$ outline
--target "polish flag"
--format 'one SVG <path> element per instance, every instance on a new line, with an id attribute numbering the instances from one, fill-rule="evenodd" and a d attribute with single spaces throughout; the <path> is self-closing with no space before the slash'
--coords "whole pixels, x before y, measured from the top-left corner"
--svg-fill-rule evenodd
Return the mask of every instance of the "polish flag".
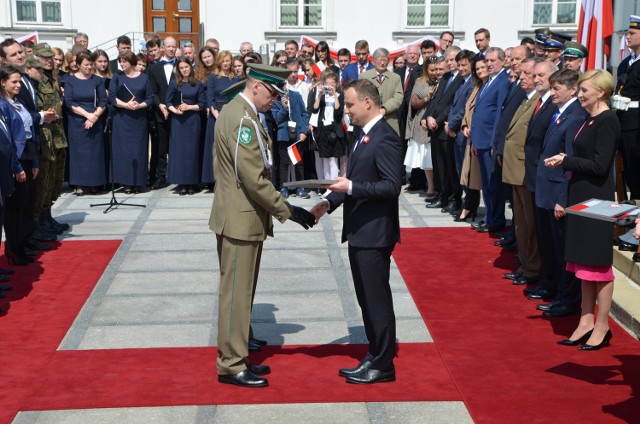
<path id="1" fill-rule="evenodd" d="M 299 141 L 292 145 L 287 148 L 287 150 L 290 160 L 293 165 L 295 165 L 301 161 L 302 157 L 300 153 L 297 144 L 301 142 Z"/>
<path id="2" fill-rule="evenodd" d="M 35 44 L 39 44 L 39 36 L 37 31 L 23 35 L 22 37 L 16 38 L 16 40 L 20 43 L 27 40 L 31 41 Z"/>
<path id="3" fill-rule="evenodd" d="M 298 71 L 297 76 L 300 81 L 304 81 L 306 77 L 304 69 L 301 68 L 303 67 L 299 67 Z"/>
<path id="4" fill-rule="evenodd" d="M 610 46 L 606 39 L 610 37 L 613 33 L 613 23 L 612 0 L 581 0 L 581 6 L 577 41 L 585 46 L 588 50 L 589 54 L 583 66 L 583 70 L 598 69 L 606 69 L 606 59 L 610 56 Z"/>
<path id="5" fill-rule="evenodd" d="M 326 69 L 326 65 L 322 62 L 316 62 L 312 67 L 313 70 L 315 75 L 319 78 L 320 78 L 321 73 Z"/>

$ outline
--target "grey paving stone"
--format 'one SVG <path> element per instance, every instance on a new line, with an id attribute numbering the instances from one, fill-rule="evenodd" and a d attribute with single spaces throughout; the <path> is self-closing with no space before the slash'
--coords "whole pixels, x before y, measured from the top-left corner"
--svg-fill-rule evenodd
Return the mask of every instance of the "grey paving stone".
<path id="1" fill-rule="evenodd" d="M 169 424 L 193 422 L 196 416 L 198 407 L 193 406 L 186 406 L 182 407 L 131 408 L 89 409 L 35 412 L 20 412 L 13 422 L 15 424 L 88 424 L 141 423 L 152 422 L 156 424 Z"/>
<path id="2" fill-rule="evenodd" d="M 79 350 L 92 349 L 150 348 L 173 347 L 193 347 L 208 346 L 212 329 L 213 319 L 210 323 L 196 324 L 179 324 L 137 325 L 95 326 L 89 328 L 78 348 Z"/>
<path id="3" fill-rule="evenodd" d="M 328 255 L 325 249 L 292 250 L 291 248 L 287 250 L 283 249 L 267 249 L 263 250 L 261 265 L 261 269 L 294 269 L 317 268 L 315 267 L 327 268 L 331 266 Z"/>
<path id="4" fill-rule="evenodd" d="M 292 292 L 327 291 L 336 290 L 336 282 L 332 267 L 323 269 L 319 268 L 300 270 L 285 269 L 283 270 L 275 268 L 269 269 L 260 269 L 257 287 L 257 293 L 270 292 L 277 292 L 281 293 L 288 292 Z"/>
<path id="5" fill-rule="evenodd" d="M 111 284 L 107 293 L 108 296 L 119 295 L 160 294 L 217 293 L 219 285 L 219 274 L 213 271 L 193 272 L 135 272 L 131 273 L 121 272 L 116 275 Z"/>
<path id="6" fill-rule="evenodd" d="M 254 422 L 265 424 L 311 423 L 316 424 L 359 424 L 370 423 L 365 403 L 335 403 L 331 404 L 282 404 L 240 405 L 218 406 L 214 418 L 214 424 L 244 424 Z"/>
<path id="7" fill-rule="evenodd" d="M 180 233 L 174 234 L 170 234 L 138 235 L 132 245 L 131 251 L 174 251 L 179 250 L 186 251 L 194 249 L 201 250 L 203 249 L 215 253 L 216 251 L 216 238 L 213 232 L 198 234 L 184 234 Z"/>
<path id="8" fill-rule="evenodd" d="M 210 234 L 215 239 L 215 234 L 211 232 L 208 226 L 208 221 L 204 219 L 199 219 L 195 220 L 177 220 L 173 221 L 167 220 L 162 220 L 146 221 L 139 234 L 178 234 L 197 233 Z"/>
<path id="9" fill-rule="evenodd" d="M 164 209 L 173 209 L 180 208 L 178 209 L 199 208 L 211 208 L 213 201 L 213 196 L 197 196 L 193 195 L 189 196 L 180 196 L 176 194 L 164 197 L 158 201 L 157 207 Z"/>
<path id="10" fill-rule="evenodd" d="M 385 403 L 384 407 L 387 412 L 388 423 L 429 424 L 449 424 L 453 423 L 460 424 L 472 424 L 473 422 L 463 402 L 396 402 L 392 403 Z"/>
<path id="11" fill-rule="evenodd" d="M 274 323 L 253 322 L 252 325 L 256 337 L 266 340 L 271 345 L 281 346 L 284 345 L 307 345 L 338 344 L 348 342 L 348 329 L 344 319 L 337 319 L 335 320 L 316 321 L 310 320 L 291 320 L 293 321 L 279 320 Z"/>
<path id="12" fill-rule="evenodd" d="M 149 217 L 149 220 L 202 220 L 206 223 L 209 219 L 211 208 L 209 207 L 203 207 L 201 208 L 170 209 L 156 209 L 152 211 Z"/>
<path id="13" fill-rule="evenodd" d="M 334 292 L 316 292 L 288 293 L 257 293 L 255 297 L 252 318 L 257 321 L 266 322 L 278 322 L 281 320 L 290 321 L 296 319 L 334 319 L 343 317 L 343 313 L 340 300 L 338 294 Z"/>
<path id="14" fill-rule="evenodd" d="M 204 270 L 213 272 L 218 269 L 218 261 L 216 251 L 204 250 L 192 250 L 194 251 L 156 252 L 130 252 L 122 263 L 121 271 L 148 271 L 152 272 L 173 271 L 183 271 Z"/>
<path id="15" fill-rule="evenodd" d="M 74 224 L 68 232 L 63 233 L 63 236 L 92 236 L 109 235 L 120 236 L 130 231 L 133 223 L 133 221 L 112 221 L 108 222 L 96 221 L 88 221 L 81 224 L 82 225 Z M 58 220 L 62 222 L 63 218 Z"/>
<path id="16" fill-rule="evenodd" d="M 92 323 L 100 325 L 111 324 L 115 325 L 138 324 L 174 323 L 209 322 L 213 319 L 213 303 L 216 296 L 208 294 L 187 296 L 182 295 L 166 296 L 106 297 L 96 309 Z"/>

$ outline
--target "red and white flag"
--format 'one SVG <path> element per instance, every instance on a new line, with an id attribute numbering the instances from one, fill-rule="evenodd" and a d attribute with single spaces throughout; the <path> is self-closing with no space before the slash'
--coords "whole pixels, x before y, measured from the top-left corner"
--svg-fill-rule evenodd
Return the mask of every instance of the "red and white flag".
<path id="1" fill-rule="evenodd" d="M 300 140 L 287 148 L 287 150 L 290 160 L 293 165 L 295 165 L 301 161 L 302 159 L 301 153 L 299 151 L 297 144 L 301 142 Z"/>
<path id="2" fill-rule="evenodd" d="M 23 35 L 22 37 L 16 38 L 16 40 L 20 43 L 27 40 L 31 41 L 35 44 L 39 44 L 39 36 L 37 31 Z"/>
<path id="3" fill-rule="evenodd" d="M 322 72 L 326 69 L 326 65 L 323 62 L 319 61 L 312 66 L 312 68 L 315 74 L 319 79 L 320 77 Z"/>
<path id="4" fill-rule="evenodd" d="M 589 54 L 583 65 L 583 70 L 598 69 L 606 69 L 606 59 L 610 56 L 610 47 L 607 39 L 613 34 L 613 23 L 612 0 L 581 0 L 581 6 L 579 24 L 577 37 L 577 41 L 585 46 L 588 50 Z"/>

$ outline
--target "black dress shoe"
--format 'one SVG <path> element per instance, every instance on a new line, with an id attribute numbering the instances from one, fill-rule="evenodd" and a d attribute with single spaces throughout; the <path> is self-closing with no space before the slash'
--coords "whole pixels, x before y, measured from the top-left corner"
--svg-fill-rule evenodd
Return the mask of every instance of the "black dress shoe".
<path id="1" fill-rule="evenodd" d="M 485 225 L 477 229 L 478 232 L 483 233 L 487 233 L 487 232 L 491 233 L 495 233 L 499 231 L 501 229 L 505 227 L 503 226 L 487 226 Z"/>
<path id="2" fill-rule="evenodd" d="M 443 202 L 439 201 L 436 202 L 430 203 L 429 203 L 425 206 L 428 208 L 443 208 L 446 206 Z"/>
<path id="3" fill-rule="evenodd" d="M 383 371 L 369 368 L 357 374 L 347 377 L 346 380 L 348 383 L 357 384 L 370 384 L 386 382 L 392 382 L 396 380 L 395 371 L 393 368 L 387 371 Z"/>
<path id="4" fill-rule="evenodd" d="M 563 305 L 558 305 L 546 311 L 543 312 L 543 316 L 548 317 L 562 317 L 580 314 L 580 308 L 573 308 Z"/>
<path id="5" fill-rule="evenodd" d="M 593 331 L 593 329 L 591 329 L 581 337 L 578 339 L 574 340 L 568 339 L 557 341 L 557 344 L 565 346 L 575 346 L 580 345 L 586 343 L 590 337 Z"/>
<path id="6" fill-rule="evenodd" d="M 221 383 L 228 384 L 232 384 L 237 386 L 246 387 L 264 387 L 268 386 L 268 380 L 260 377 L 254 374 L 248 370 L 245 370 L 239 373 L 227 375 L 219 375 L 217 380 Z"/>
<path id="7" fill-rule="evenodd" d="M 269 366 L 265 365 L 258 365 L 250 363 L 247 363 L 246 366 L 249 371 L 257 376 L 261 376 L 270 374 L 271 370 Z"/>
<path id="8" fill-rule="evenodd" d="M 14 270 L 10 269 L 0 269 L 0 275 L 9 276 L 7 275 L 12 275 L 16 272 Z"/>
<path id="9" fill-rule="evenodd" d="M 632 257 L 632 260 L 635 262 L 640 262 L 640 253 L 634 253 Z"/>
<path id="10" fill-rule="evenodd" d="M 0 291 L 9 291 L 13 289 L 13 286 L 7 285 L 0 285 Z M 8 281 L 6 280 L 0 280 L 1 281 Z M 5 278 L 7 278 L 6 276 Z"/>
<path id="11" fill-rule="evenodd" d="M 618 247 L 619 251 L 637 251 L 638 247 L 638 245 L 636 245 L 622 241 L 620 241 Z"/>
<path id="12" fill-rule="evenodd" d="M 610 345 L 610 341 L 612 337 L 612 333 L 611 330 L 608 330 L 604 337 L 602 342 L 601 343 L 597 345 L 593 345 L 585 344 L 578 349 L 578 350 L 585 351 L 593 351 L 598 350 L 603 347 L 606 347 Z"/>
<path id="13" fill-rule="evenodd" d="M 248 344 L 248 350 L 251 352 L 260 352 L 262 349 L 260 345 L 252 342 L 253 341 L 249 341 Z"/>
<path id="14" fill-rule="evenodd" d="M 507 252 L 517 251 L 517 246 L 514 242 L 513 244 L 510 244 L 502 246 L 502 249 Z"/>
<path id="15" fill-rule="evenodd" d="M 260 346 L 265 346 L 267 345 L 267 341 L 255 338 L 251 338 L 250 336 L 249 341 Z"/>
<path id="16" fill-rule="evenodd" d="M 497 232 L 496 234 L 500 239 L 511 238 L 513 237 L 513 235 L 510 230 L 505 232 Z"/>
<path id="17" fill-rule="evenodd" d="M 0 275 L 0 282 L 5 282 L 9 281 L 9 277 L 5 275 Z"/>
<path id="18" fill-rule="evenodd" d="M 522 285 L 533 284 L 537 282 L 537 280 L 531 279 L 527 277 L 523 276 L 516 279 L 513 279 L 512 282 L 513 285 Z"/>
<path id="19" fill-rule="evenodd" d="M 356 368 L 343 368 L 339 370 L 339 375 L 343 377 L 347 377 L 356 375 L 366 370 L 368 370 L 371 365 L 370 357 L 365 357 L 359 364 Z"/>
<path id="20" fill-rule="evenodd" d="M 471 224 L 471 228 L 473 229 L 477 229 L 477 228 L 485 226 L 485 222 L 484 220 L 480 220 L 482 221 L 475 222 Z"/>
<path id="21" fill-rule="evenodd" d="M 503 274 L 503 278 L 512 280 L 517 279 L 523 276 L 523 273 L 521 272 L 513 272 L 511 273 L 505 273 Z"/>
<path id="22" fill-rule="evenodd" d="M 32 240 L 29 242 L 24 244 L 24 246 L 30 249 L 35 250 L 45 251 L 50 250 L 52 249 L 51 245 L 34 240 Z"/>
<path id="23" fill-rule="evenodd" d="M 500 246 L 500 247 L 508 245 L 515 244 L 516 242 L 516 240 L 514 238 L 510 237 L 505 237 L 507 238 L 503 238 L 495 242 L 494 243 L 495 246 Z"/>
<path id="24" fill-rule="evenodd" d="M 163 179 L 159 179 L 155 181 L 151 187 L 151 190 L 158 190 L 164 188 L 168 186 L 168 183 Z"/>
<path id="25" fill-rule="evenodd" d="M 32 238 L 38 241 L 44 241 L 46 242 L 51 241 L 57 241 L 57 239 L 56 235 L 49 233 L 36 230 L 33 234 Z"/>
<path id="26" fill-rule="evenodd" d="M 536 305 L 536 309 L 544 312 L 548 311 L 553 308 L 559 305 L 559 304 L 552 302 L 548 303 L 544 303 Z"/>
<path id="27" fill-rule="evenodd" d="M 526 296 L 529 300 L 546 300 L 555 297 L 555 293 L 545 289 L 538 289 L 535 293 L 531 293 Z"/>

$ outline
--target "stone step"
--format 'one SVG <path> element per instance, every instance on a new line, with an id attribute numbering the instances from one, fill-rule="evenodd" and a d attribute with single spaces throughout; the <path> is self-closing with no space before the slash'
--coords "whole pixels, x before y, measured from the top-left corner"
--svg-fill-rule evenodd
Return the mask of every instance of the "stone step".
<path id="1" fill-rule="evenodd" d="M 613 264 L 615 276 L 615 286 L 613 296 L 613 302 L 611 310 L 612 315 L 632 333 L 636 338 L 640 339 L 640 263 L 633 262 L 632 257 L 634 252 L 620 251 L 614 246 Z"/>

